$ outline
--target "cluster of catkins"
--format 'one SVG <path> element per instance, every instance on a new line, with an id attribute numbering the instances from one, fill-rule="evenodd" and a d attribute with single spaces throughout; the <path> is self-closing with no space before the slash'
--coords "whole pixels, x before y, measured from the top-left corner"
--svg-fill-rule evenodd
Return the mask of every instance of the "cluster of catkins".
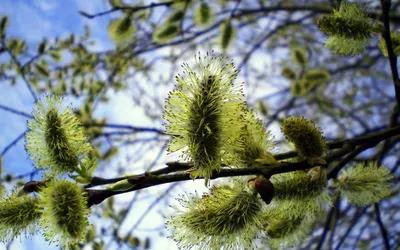
<path id="1" fill-rule="evenodd" d="M 88 218 L 90 213 L 87 203 L 87 194 L 78 183 L 61 178 L 66 173 L 77 173 L 81 182 L 89 182 L 92 174 L 97 166 L 97 160 L 87 156 L 91 149 L 80 123 L 71 108 L 67 107 L 61 111 L 62 99 L 55 96 L 46 96 L 41 100 L 37 102 L 32 120 L 28 122 L 29 130 L 26 134 L 26 149 L 37 168 L 45 170 L 45 180 L 38 182 L 29 182 L 22 187 L 17 189 L 10 195 L 0 201 L 0 241 L 8 241 L 23 233 L 30 235 L 42 230 L 47 241 L 64 247 L 82 240 L 89 228 Z"/>
<path id="2" fill-rule="evenodd" d="M 285 118 L 282 124 L 282 131 L 288 141 L 294 146 L 298 155 L 295 161 L 302 161 L 310 165 L 309 169 L 273 175 L 269 180 L 263 176 L 243 177 L 235 177 L 224 183 L 210 188 L 210 192 L 200 197 L 196 194 L 186 194 L 177 199 L 181 206 L 173 206 L 175 212 L 167 222 L 167 228 L 172 231 L 172 237 L 181 249 L 254 249 L 258 243 L 263 242 L 274 248 L 294 247 L 309 231 L 316 218 L 323 212 L 326 205 L 331 205 L 331 198 L 327 189 L 327 181 L 324 156 L 328 149 L 327 145 L 320 129 L 311 121 L 299 116 Z M 209 54 L 203 57 L 199 54 L 195 56 L 197 68 L 193 69 L 184 63 L 184 75 L 177 75 L 178 86 L 168 96 L 165 109 L 166 133 L 171 135 L 168 151 L 173 152 L 180 151 L 183 158 L 193 164 L 190 175 L 193 179 L 204 178 L 207 186 L 215 173 L 227 168 L 275 168 L 280 165 L 270 152 L 275 146 L 263 124 L 246 104 L 241 86 L 234 83 L 238 73 L 231 62 L 227 62 L 226 57 Z M 390 190 L 387 184 L 391 176 L 385 167 L 379 168 L 371 164 L 362 170 L 351 168 L 336 180 L 336 186 L 352 201 L 358 205 L 355 193 L 369 197 L 368 202 L 374 202 L 387 196 Z M 350 187 L 359 186 L 360 177 L 356 172 L 366 171 L 383 177 L 371 185 L 371 189 L 356 190 Z"/>

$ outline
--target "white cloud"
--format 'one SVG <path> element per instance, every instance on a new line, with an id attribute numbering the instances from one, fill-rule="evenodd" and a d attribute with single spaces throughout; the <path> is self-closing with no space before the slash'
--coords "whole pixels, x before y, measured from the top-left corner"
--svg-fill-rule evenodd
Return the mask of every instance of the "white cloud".
<path id="1" fill-rule="evenodd" d="M 56 1 L 48 0 L 33 0 L 32 4 L 37 7 L 44 11 L 47 11 L 55 9 L 60 4 Z"/>

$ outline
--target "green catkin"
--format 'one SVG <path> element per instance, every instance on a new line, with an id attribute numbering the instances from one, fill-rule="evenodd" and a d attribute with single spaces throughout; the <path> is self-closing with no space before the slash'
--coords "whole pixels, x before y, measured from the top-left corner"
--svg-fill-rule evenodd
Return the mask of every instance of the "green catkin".
<path id="1" fill-rule="evenodd" d="M 336 181 L 335 180 L 335 185 L 348 200 L 351 203 L 355 205 L 362 206 L 370 205 L 387 197 L 392 193 L 392 185 L 390 182 L 393 177 L 389 169 L 383 166 L 378 166 L 375 162 L 370 162 L 365 164 L 361 163 L 350 167 L 346 170 L 344 168 Z"/>
<path id="2" fill-rule="evenodd" d="M 315 159 L 322 156 L 326 152 L 327 148 L 326 143 L 323 137 L 320 129 L 311 121 L 307 120 L 302 117 L 288 117 L 283 121 L 281 129 L 287 140 L 294 143 L 295 147 L 298 152 L 300 157 L 308 159 Z"/>
<path id="3" fill-rule="evenodd" d="M 399 56 L 400 54 L 400 32 L 391 32 L 392 46 L 395 53 L 395 56 Z M 378 45 L 382 53 L 385 57 L 388 57 L 388 53 L 385 40 L 383 37 L 381 37 Z"/>
<path id="4" fill-rule="evenodd" d="M 12 196 L 0 201 L 0 241 L 8 241 L 13 239 L 23 233 L 25 233 L 27 236 L 33 234 L 37 228 L 37 223 L 41 215 L 41 214 L 37 209 L 37 205 L 40 198 L 24 196 L 20 197 Z"/>
<path id="5" fill-rule="evenodd" d="M 238 74 L 231 63 L 226 63 L 225 57 L 212 57 L 212 55 L 208 55 L 204 58 L 196 57 L 199 69 L 196 73 L 186 64 L 184 64 L 185 72 L 185 76 L 177 76 L 178 85 L 175 90 L 170 93 L 166 105 L 164 118 L 166 121 L 166 133 L 172 135 L 169 145 L 168 151 L 174 152 L 188 146 L 183 155 L 188 159 L 191 159 L 194 164 L 194 170 L 191 174 L 192 178 L 204 177 L 207 182 L 214 171 L 219 171 L 222 163 L 229 164 L 237 160 L 235 152 L 239 150 L 240 145 L 236 143 L 240 135 L 240 131 L 242 126 L 241 115 L 244 103 L 241 91 L 240 86 L 236 87 L 232 84 Z"/>
<path id="6" fill-rule="evenodd" d="M 251 110 L 246 109 L 244 112 L 244 116 L 245 124 L 241 131 L 240 140 L 238 143 L 242 144 L 241 149 L 237 154 L 239 159 L 238 164 L 241 167 L 261 167 L 267 164 L 276 164 L 277 162 L 274 158 L 270 152 L 270 150 L 274 148 L 275 144 L 272 142 L 270 133 L 264 129 L 265 127 L 261 120 L 257 119 L 255 113 Z"/>
<path id="7" fill-rule="evenodd" d="M 281 207 L 289 216 L 300 217 L 308 216 L 312 217 L 320 212 L 324 211 L 324 206 L 326 203 L 330 203 L 330 199 L 326 189 L 326 179 L 321 177 L 325 175 L 320 175 L 315 177 L 313 173 L 308 174 L 303 171 L 297 171 L 293 172 L 275 175 L 270 179 L 274 187 L 274 197 L 270 206 Z"/>
<path id="8" fill-rule="evenodd" d="M 61 170 L 66 171 L 70 170 L 71 166 L 76 166 L 78 163 L 78 157 L 70 146 L 68 140 L 68 139 L 62 126 L 62 122 L 57 113 L 56 109 L 52 109 L 47 112 L 46 116 L 46 120 L 45 141 L 48 149 L 52 150 L 48 152 L 51 156 L 59 166 Z"/>
<path id="9" fill-rule="evenodd" d="M 42 198 L 39 204 L 39 210 L 42 214 L 40 222 L 41 226 L 45 229 L 45 238 L 50 242 L 62 243 L 63 245 L 84 239 L 84 238 L 89 227 L 88 218 L 90 211 L 87 205 L 87 197 L 83 190 L 75 183 L 65 180 L 52 180 L 43 188 L 39 192 Z"/>
<path id="10" fill-rule="evenodd" d="M 34 162 L 35 166 L 40 169 L 50 169 L 52 173 L 56 173 L 63 174 L 67 172 L 71 172 L 76 170 L 81 158 L 92 149 L 87 140 L 84 130 L 80 122 L 73 112 L 71 108 L 68 107 L 61 111 L 61 107 L 62 100 L 55 96 L 47 96 L 36 103 L 37 108 L 33 111 L 33 119 L 28 122 L 29 131 L 25 134 L 26 142 L 25 147 L 30 157 Z"/>
<path id="11" fill-rule="evenodd" d="M 261 210 L 261 205 L 260 200 L 255 193 L 244 189 L 244 184 L 236 183 L 233 187 L 225 185 L 211 188 L 211 194 L 205 194 L 201 197 L 189 195 L 179 199 L 183 210 L 178 210 L 167 223 L 167 227 L 173 229 L 173 238 L 181 249 L 190 249 L 194 248 L 201 249 L 251 249 L 254 247 L 252 242 L 260 232 L 261 223 L 258 216 Z"/>
<path id="12" fill-rule="evenodd" d="M 348 55 L 352 56 L 363 52 L 365 47 L 369 42 L 372 34 L 376 33 L 376 29 L 371 19 L 357 4 L 351 4 L 344 2 L 342 2 L 339 10 L 334 10 L 332 14 L 322 16 L 318 21 L 319 29 L 324 32 L 329 36 L 325 44 L 326 47 L 339 54 Z"/>

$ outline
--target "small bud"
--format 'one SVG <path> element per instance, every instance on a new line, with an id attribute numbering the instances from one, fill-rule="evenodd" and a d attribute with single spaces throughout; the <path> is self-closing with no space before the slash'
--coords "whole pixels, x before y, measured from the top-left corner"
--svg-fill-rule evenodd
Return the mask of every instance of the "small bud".
<path id="1" fill-rule="evenodd" d="M 331 79 L 331 75 L 329 71 L 325 69 L 318 68 L 314 68 L 312 69 L 308 69 L 304 74 L 304 79 L 309 82 L 316 83 L 324 83 L 330 80 Z"/>
<path id="2" fill-rule="evenodd" d="M 130 189 L 136 185 L 137 184 L 132 184 L 126 179 L 124 180 L 122 180 L 115 183 L 107 186 L 106 188 L 109 190 L 116 191 L 125 191 Z"/>
<path id="3" fill-rule="evenodd" d="M 177 10 L 175 11 L 168 16 L 166 22 L 168 23 L 172 23 L 181 21 L 184 17 L 185 15 L 185 11 L 181 10 Z"/>
<path id="4" fill-rule="evenodd" d="M 272 183 L 267 178 L 260 176 L 255 179 L 255 188 L 260 195 L 263 201 L 267 204 L 269 204 L 271 201 L 273 197 L 274 193 L 274 187 Z"/>

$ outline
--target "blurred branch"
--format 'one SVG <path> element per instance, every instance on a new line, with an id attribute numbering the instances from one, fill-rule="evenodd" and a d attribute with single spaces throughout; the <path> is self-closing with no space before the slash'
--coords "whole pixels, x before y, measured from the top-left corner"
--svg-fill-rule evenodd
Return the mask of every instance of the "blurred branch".
<path id="1" fill-rule="evenodd" d="M 381 232 L 384 244 L 386 250 L 390 250 L 391 249 L 390 247 L 387 230 L 386 230 L 384 225 L 383 224 L 380 213 L 379 203 L 375 203 L 374 205 L 376 217 L 376 220 L 379 227 L 380 231 Z"/>
<path id="2" fill-rule="evenodd" d="M 81 15 L 87 18 L 91 19 L 105 15 L 111 14 L 111 13 L 119 11 L 128 11 L 131 13 L 133 13 L 142 10 L 153 8 L 161 6 L 165 6 L 168 7 L 174 3 L 174 1 L 168 1 L 170 2 L 154 3 L 150 3 L 152 4 L 142 6 L 134 7 L 125 6 L 115 7 L 109 10 L 102 12 L 101 12 L 94 14 L 89 14 L 85 12 L 81 11 L 80 12 Z"/>
<path id="3" fill-rule="evenodd" d="M 19 111 L 15 109 L 5 106 L 0 104 L 0 109 L 2 109 L 11 113 L 19 115 L 25 117 L 29 119 L 33 118 L 32 117 L 31 115 L 21 111 Z"/>
<path id="4" fill-rule="evenodd" d="M 396 95 L 397 105 L 400 106 L 400 81 L 399 74 L 397 68 L 397 57 L 396 57 L 394 52 L 393 45 L 391 37 L 390 22 L 389 14 L 391 5 L 391 0 L 380 0 L 381 4 L 383 16 L 384 28 L 382 35 L 385 41 L 388 53 L 388 55 L 390 66 L 391 69 L 393 82 Z"/>
<path id="5" fill-rule="evenodd" d="M 163 135 L 165 135 L 165 132 L 159 129 L 153 128 L 143 127 L 127 125 L 112 124 L 108 124 L 90 123 L 83 123 L 83 126 L 88 128 L 91 127 L 99 127 L 112 128 L 125 129 L 132 130 L 132 132 L 148 132 L 155 133 Z"/>

